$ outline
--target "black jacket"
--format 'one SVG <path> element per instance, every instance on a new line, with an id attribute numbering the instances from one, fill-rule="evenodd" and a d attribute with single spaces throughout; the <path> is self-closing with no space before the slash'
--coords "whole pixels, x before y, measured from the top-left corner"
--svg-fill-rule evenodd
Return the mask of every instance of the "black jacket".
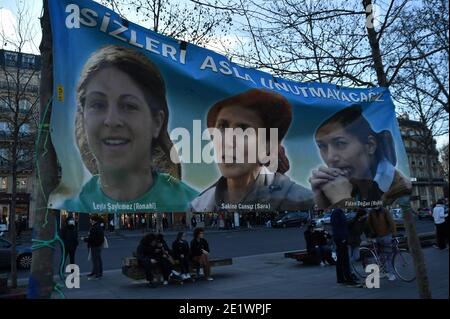
<path id="1" fill-rule="evenodd" d="M 183 240 L 184 241 L 179 241 L 175 240 L 172 245 L 172 248 L 173 256 L 178 259 L 179 257 L 180 259 L 180 255 L 185 255 L 183 256 L 188 257 L 190 252 L 189 249 L 189 245 L 187 241 Z"/>
<path id="2" fill-rule="evenodd" d="M 152 259 L 156 259 L 157 257 L 156 250 L 155 252 L 156 247 L 150 245 L 146 245 L 141 242 L 138 246 L 137 249 L 136 256 L 139 262 L 143 262 L 143 261 Z"/>
<path id="3" fill-rule="evenodd" d="M 87 242 L 89 248 L 101 247 L 103 245 L 104 241 L 104 232 L 102 228 L 99 223 L 95 223 L 91 228 L 89 232 L 88 238 L 85 239 L 85 242 Z"/>
<path id="4" fill-rule="evenodd" d="M 312 233 L 309 229 L 304 232 L 304 235 L 307 247 L 307 253 L 311 253 L 315 247 L 316 246 L 324 246 L 328 245 L 328 241 L 331 237 L 331 235 L 327 234 L 325 231 L 315 230 Z"/>
<path id="5" fill-rule="evenodd" d="M 61 234 L 60 236 L 64 244 L 66 250 L 67 250 L 71 251 L 76 249 L 79 243 L 78 238 L 78 232 L 74 226 L 72 225 L 68 225 L 61 230 Z"/>
<path id="6" fill-rule="evenodd" d="M 191 251 L 191 257 L 200 256 L 204 253 L 202 253 L 202 249 L 208 251 L 206 252 L 210 252 L 208 243 L 205 239 L 201 238 L 199 242 L 195 239 L 192 240 L 191 243 L 190 247 Z"/>

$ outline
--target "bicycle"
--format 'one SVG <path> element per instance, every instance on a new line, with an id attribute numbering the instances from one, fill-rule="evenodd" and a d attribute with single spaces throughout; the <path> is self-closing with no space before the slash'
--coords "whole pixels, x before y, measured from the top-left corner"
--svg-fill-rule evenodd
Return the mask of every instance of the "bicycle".
<path id="1" fill-rule="evenodd" d="M 399 248 L 399 241 L 397 236 L 392 239 L 392 257 L 390 261 L 397 277 L 406 282 L 413 282 L 416 278 L 412 255 L 405 249 Z M 380 252 L 378 245 L 375 240 L 369 240 L 370 246 L 368 247 L 360 247 L 359 251 L 361 255 L 359 259 L 351 262 L 353 269 L 360 278 L 366 278 L 368 274 L 365 270 L 367 265 L 374 264 L 378 265 L 380 273 L 385 273 L 385 255 Z"/>

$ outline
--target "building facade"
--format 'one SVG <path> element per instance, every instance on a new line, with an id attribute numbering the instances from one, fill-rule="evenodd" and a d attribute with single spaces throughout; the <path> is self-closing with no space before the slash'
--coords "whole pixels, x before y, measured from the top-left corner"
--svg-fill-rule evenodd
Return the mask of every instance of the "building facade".
<path id="1" fill-rule="evenodd" d="M 38 118 L 39 102 L 40 57 L 36 55 L 0 50 L 0 223 L 8 224 L 12 198 L 12 156 L 13 132 L 15 128 L 20 126 L 13 123 L 21 123 L 18 135 L 18 148 L 16 166 L 17 177 L 16 220 L 21 222 L 22 227 L 31 227 L 33 220 L 33 213 L 34 207 L 33 192 L 36 184 L 34 171 L 33 158 L 35 136 Z"/>
<path id="2" fill-rule="evenodd" d="M 439 153 L 436 146 L 436 141 L 434 140 L 430 131 L 425 125 L 417 121 L 410 120 L 406 114 L 398 118 L 401 133 L 408 158 L 411 178 L 413 189 L 411 200 L 412 207 L 416 210 L 420 208 L 431 208 L 438 200 L 444 198 L 444 188 L 446 184 L 441 166 L 439 160 Z"/>

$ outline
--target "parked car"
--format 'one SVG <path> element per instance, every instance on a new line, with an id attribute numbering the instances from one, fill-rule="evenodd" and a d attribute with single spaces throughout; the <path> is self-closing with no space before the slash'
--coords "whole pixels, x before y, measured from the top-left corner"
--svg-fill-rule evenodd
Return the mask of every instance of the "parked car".
<path id="1" fill-rule="evenodd" d="M 316 221 L 316 225 L 319 226 L 323 226 L 325 224 L 330 224 L 331 222 L 331 212 L 326 212 L 321 218 L 317 218 Z"/>
<path id="2" fill-rule="evenodd" d="M 291 226 L 300 226 L 305 224 L 309 222 L 310 218 L 309 212 L 303 211 L 299 211 L 301 212 L 288 212 L 283 214 L 276 218 L 273 224 L 271 225 L 274 227 L 281 227 L 285 228 Z"/>
<path id="3" fill-rule="evenodd" d="M 347 221 L 348 221 L 352 220 L 356 215 L 357 213 L 356 211 L 352 211 L 350 212 L 349 212 L 345 214 Z"/>
<path id="4" fill-rule="evenodd" d="M 19 269 L 27 270 L 31 268 L 32 256 L 32 251 L 30 247 L 19 245 L 16 247 L 17 259 L 17 265 Z M 11 244 L 7 239 L 0 238 L 0 268 L 4 269 L 10 267 L 11 253 Z"/>
<path id="5" fill-rule="evenodd" d="M 418 219 L 421 220 L 425 219 L 432 220 L 433 220 L 433 214 L 431 209 L 427 208 L 420 208 L 417 213 L 418 215 Z"/>
<path id="6" fill-rule="evenodd" d="M 396 228 L 400 230 L 405 229 L 404 221 L 403 217 L 403 213 L 401 209 L 400 208 L 396 208 L 390 210 L 391 213 L 393 218 L 396 225 Z"/>

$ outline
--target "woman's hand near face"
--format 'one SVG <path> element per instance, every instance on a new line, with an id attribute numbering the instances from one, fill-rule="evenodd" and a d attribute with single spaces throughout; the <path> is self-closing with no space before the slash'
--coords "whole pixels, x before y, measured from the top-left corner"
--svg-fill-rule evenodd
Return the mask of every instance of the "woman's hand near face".
<path id="1" fill-rule="evenodd" d="M 334 180 L 330 181 L 323 186 L 322 190 L 331 203 L 333 205 L 337 203 L 342 200 L 346 199 L 351 198 L 351 194 L 352 192 L 353 186 L 347 178 L 343 176 L 337 176 Z"/>
<path id="2" fill-rule="evenodd" d="M 316 193 L 322 191 L 323 186 L 332 181 L 342 174 L 342 171 L 336 168 L 331 168 L 322 165 L 319 168 L 312 171 L 312 175 L 309 180 L 313 192 Z"/>

